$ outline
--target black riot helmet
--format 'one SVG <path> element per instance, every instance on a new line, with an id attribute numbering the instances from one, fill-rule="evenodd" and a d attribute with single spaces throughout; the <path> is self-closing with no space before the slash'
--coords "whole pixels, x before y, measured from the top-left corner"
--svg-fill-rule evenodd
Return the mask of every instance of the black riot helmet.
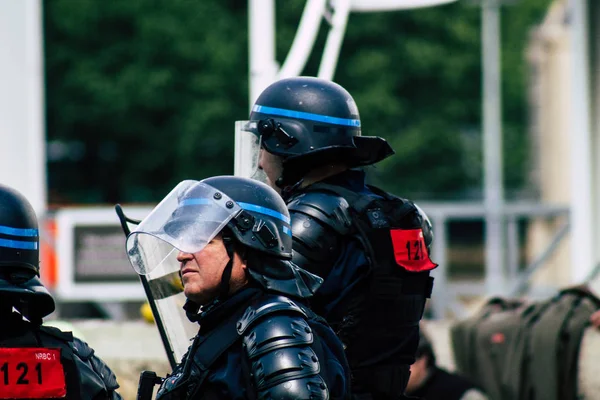
<path id="1" fill-rule="evenodd" d="M 302 270 L 292 263 L 292 237 L 289 212 L 282 198 L 268 185 L 252 179 L 232 176 L 219 176 L 197 181 L 183 181 L 153 210 L 129 236 L 127 241 L 128 255 L 132 264 L 138 273 L 147 274 L 160 266 L 167 273 L 179 270 L 179 264 L 173 255 L 173 248 L 191 254 L 199 252 L 218 234 L 222 234 L 230 259 L 222 280 L 222 294 L 227 292 L 235 245 L 242 248 L 242 255 L 247 257 L 249 274 L 264 287 L 293 296 L 306 297 L 312 294 L 321 283 L 321 279 Z"/>
<path id="2" fill-rule="evenodd" d="M 358 109 L 351 95 L 341 86 L 329 80 L 311 77 L 295 77 L 278 81 L 272 84 L 263 91 L 255 102 L 250 115 L 250 122 L 257 125 L 249 125 L 249 130 L 255 129 L 261 140 L 261 145 L 266 151 L 283 158 L 283 175 L 278 183 L 279 186 L 287 186 L 302 178 L 309 170 L 326 164 L 341 163 L 353 167 L 364 166 L 376 163 L 393 154 L 393 150 L 383 138 L 377 137 L 361 136 L 361 124 Z"/>
<path id="3" fill-rule="evenodd" d="M 201 181 L 223 193 L 240 206 L 241 212 L 230 221 L 227 225 L 237 241 L 244 246 L 278 259 L 291 260 L 292 256 L 292 239 L 289 213 L 285 203 L 278 194 L 266 184 L 246 178 L 231 176 L 220 176 L 205 179 Z"/>
<path id="4" fill-rule="evenodd" d="M 26 198 L 16 190 L 0 184 L 0 295 L 4 299 L 0 302 L 9 303 L 20 311 L 31 320 L 41 318 L 53 312 L 55 307 L 54 300 L 39 279 L 39 235 L 37 219 L 34 210 Z"/>

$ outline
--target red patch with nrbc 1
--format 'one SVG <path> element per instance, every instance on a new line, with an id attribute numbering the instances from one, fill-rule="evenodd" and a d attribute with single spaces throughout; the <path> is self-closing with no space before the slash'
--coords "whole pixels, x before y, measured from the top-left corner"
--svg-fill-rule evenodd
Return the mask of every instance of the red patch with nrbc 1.
<path id="1" fill-rule="evenodd" d="M 66 388 L 64 370 L 60 358 L 60 349 L 38 348 L 0 348 L 0 399 L 33 399 L 66 398 Z"/>

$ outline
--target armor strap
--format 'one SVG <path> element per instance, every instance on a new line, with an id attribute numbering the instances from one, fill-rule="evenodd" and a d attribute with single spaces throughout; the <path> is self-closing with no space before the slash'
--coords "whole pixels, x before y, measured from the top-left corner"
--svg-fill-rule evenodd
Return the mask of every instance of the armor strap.
<path id="1" fill-rule="evenodd" d="M 227 321 L 215 329 L 211 330 L 207 335 L 199 339 L 197 344 L 197 348 L 202 348 L 202 351 L 198 351 L 194 354 L 189 355 L 202 374 L 203 381 L 211 367 L 222 354 L 239 340 L 241 339 L 236 328 L 236 323 L 244 310 L 240 310 L 240 312 L 235 313 L 227 319 Z"/>
<path id="2" fill-rule="evenodd" d="M 222 324 L 210 331 L 207 335 L 202 337 L 196 336 L 189 350 L 183 357 L 182 363 L 177 366 L 172 375 L 167 376 L 157 394 L 157 399 L 178 399 L 185 395 L 190 398 L 202 392 L 202 386 L 208 375 L 212 366 L 222 354 L 224 354 L 239 338 L 235 325 L 236 318 L 239 318 L 239 313 L 235 313 Z M 170 381 L 174 376 L 179 376 L 171 383 Z"/>
<path id="3" fill-rule="evenodd" d="M 207 392 L 202 392 L 202 386 L 215 362 L 232 346 L 241 339 L 236 329 L 236 324 L 244 311 L 243 307 L 227 318 L 204 336 L 197 335 L 189 349 L 171 375 L 167 376 L 157 394 L 157 399 L 178 399 L 182 396 L 189 399 L 201 393 L 203 398 L 218 398 Z"/>

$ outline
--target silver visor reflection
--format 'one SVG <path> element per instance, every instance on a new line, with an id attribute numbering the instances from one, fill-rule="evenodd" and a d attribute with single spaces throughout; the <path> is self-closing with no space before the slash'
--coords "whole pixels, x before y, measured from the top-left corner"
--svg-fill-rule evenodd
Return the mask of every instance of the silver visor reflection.
<path id="1" fill-rule="evenodd" d="M 257 121 L 235 121 L 235 149 L 234 172 L 235 175 L 260 181 L 266 184 L 266 174 L 259 167 L 259 161 L 261 146 L 261 137 L 257 129 Z"/>
<path id="2" fill-rule="evenodd" d="M 171 272 L 179 270 L 179 264 L 176 259 L 178 252 L 195 253 L 200 251 L 224 228 L 227 223 L 241 211 L 240 206 L 226 195 L 210 186 L 198 181 L 188 180 L 180 183 L 166 196 L 127 238 L 127 252 L 130 262 L 138 274 L 146 275 L 158 268 Z"/>

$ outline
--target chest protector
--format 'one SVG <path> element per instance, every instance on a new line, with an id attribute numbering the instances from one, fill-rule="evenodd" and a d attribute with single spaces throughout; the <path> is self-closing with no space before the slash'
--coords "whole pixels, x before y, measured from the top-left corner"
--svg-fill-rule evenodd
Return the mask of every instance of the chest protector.
<path id="1" fill-rule="evenodd" d="M 75 364 L 73 351 L 69 343 L 73 341 L 72 333 L 66 333 L 54 328 L 42 326 L 24 330 L 16 335 L 5 337 L 0 337 L 0 353 L 2 357 L 0 364 L 0 380 L 5 385 L 5 390 L 0 391 L 0 399 L 11 398 L 45 399 L 50 398 L 61 398 L 77 400 L 81 399 L 78 369 Z"/>
<path id="2" fill-rule="evenodd" d="M 246 385 L 246 399 L 327 399 L 329 395 L 326 383 L 322 377 L 327 370 L 326 364 L 319 361 L 323 359 L 320 339 L 313 334 L 310 322 L 323 320 L 306 307 L 282 296 L 272 295 L 263 295 L 248 306 L 239 309 L 217 326 L 205 334 L 197 335 L 182 361 L 162 383 L 155 397 L 160 400 L 175 400 L 192 399 L 215 400 L 223 398 L 222 389 L 206 383 L 211 372 L 215 372 L 220 358 L 229 351 L 242 351 L 242 369 L 243 379 Z M 221 368 L 220 373 L 226 373 Z M 230 381 L 235 382 L 235 376 Z"/>
<path id="3" fill-rule="evenodd" d="M 392 195 L 373 187 L 369 187 L 374 194 L 361 194 L 333 185 L 318 183 L 308 187 L 307 192 L 328 192 L 345 199 L 348 204 L 349 229 L 347 234 L 359 241 L 364 249 L 370 265 L 368 276 L 349 295 L 344 298 L 328 317 L 329 322 L 336 331 L 346 346 L 346 353 L 353 373 L 355 390 L 384 393 L 381 397 L 396 396 L 404 390 L 408 376 L 408 368 L 414 361 L 419 339 L 419 325 L 427 298 L 431 295 L 433 280 L 429 272 L 438 265 L 431 261 L 423 235 L 421 214 L 412 202 Z"/>

